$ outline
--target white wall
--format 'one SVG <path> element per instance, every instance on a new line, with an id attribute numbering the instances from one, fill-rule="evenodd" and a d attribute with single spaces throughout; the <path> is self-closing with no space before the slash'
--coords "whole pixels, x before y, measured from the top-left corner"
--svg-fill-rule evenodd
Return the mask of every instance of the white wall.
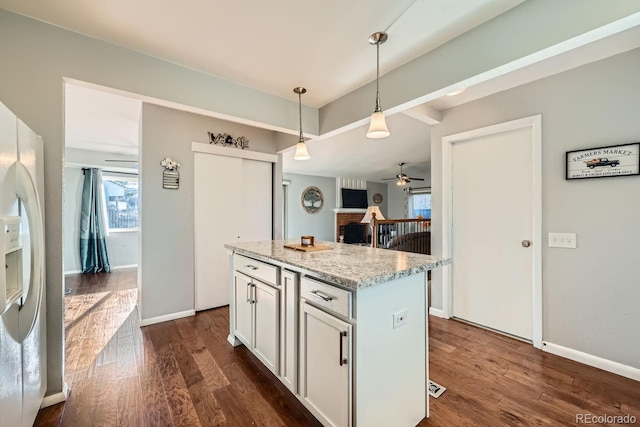
<path id="1" fill-rule="evenodd" d="M 249 150 L 275 154 L 275 143 L 274 132 L 144 103 L 142 108 L 141 169 L 140 185 L 141 203 L 141 252 L 140 279 L 142 286 L 140 311 L 142 320 L 178 313 L 194 309 L 194 223 L 193 200 L 194 196 L 193 175 L 194 163 L 191 142 L 208 142 L 207 131 L 247 137 L 249 141 Z M 166 156 L 181 163 L 180 174 L 180 188 L 176 190 L 166 190 L 162 188 L 162 168 L 159 163 Z M 233 185 L 233 176 L 227 181 L 211 183 L 211 191 L 215 193 L 216 187 Z"/>
<path id="2" fill-rule="evenodd" d="M 543 340 L 640 369 L 640 341 L 638 337 L 640 289 L 638 278 L 640 220 L 640 176 L 565 181 L 565 151 L 640 141 L 640 128 L 638 96 L 640 89 L 640 48 L 626 53 L 467 104 L 447 111 L 441 124 L 432 128 L 432 167 L 434 224 L 440 222 L 442 205 L 441 170 L 441 143 L 444 136 L 542 113 L 543 223 L 543 291 Z M 577 232 L 577 249 L 548 248 L 546 240 L 547 232 Z M 432 289 L 433 306 L 442 307 L 441 274 L 434 274 Z M 436 226 L 433 230 L 432 253 L 440 254 L 442 246 L 442 230 Z"/>

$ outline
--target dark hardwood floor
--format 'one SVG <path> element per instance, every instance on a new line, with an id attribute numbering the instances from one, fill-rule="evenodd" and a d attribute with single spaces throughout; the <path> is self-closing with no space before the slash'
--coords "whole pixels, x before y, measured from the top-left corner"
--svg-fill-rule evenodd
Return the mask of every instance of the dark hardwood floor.
<path id="1" fill-rule="evenodd" d="M 242 346 L 233 349 L 226 341 L 228 330 L 228 308 L 200 312 L 196 316 L 140 328 L 136 306 L 136 270 L 120 270 L 108 274 L 68 276 L 67 285 L 73 291 L 66 299 L 66 379 L 72 389 L 67 402 L 40 410 L 36 426 L 86 426 L 91 425 L 146 426 L 252 426 L 315 426 L 320 425 L 300 403 L 275 377 Z M 577 414 L 608 415 L 633 415 L 640 425 L 640 383 L 540 351 L 527 344 L 460 322 L 430 317 L 430 378 L 448 389 L 439 399 L 430 399 L 431 417 L 419 426 L 573 425 Z"/>

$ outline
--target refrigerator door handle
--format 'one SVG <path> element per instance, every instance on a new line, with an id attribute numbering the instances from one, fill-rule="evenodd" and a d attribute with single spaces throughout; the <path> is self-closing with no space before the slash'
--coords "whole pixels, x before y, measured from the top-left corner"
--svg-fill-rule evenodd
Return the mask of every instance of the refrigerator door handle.
<path id="1" fill-rule="evenodd" d="M 21 343 L 31 332 L 36 324 L 44 286 L 44 226 L 40 201 L 35 184 L 27 168 L 21 162 L 16 162 L 16 193 L 25 209 L 29 226 L 30 250 L 31 259 L 30 276 L 28 288 L 23 290 L 27 295 L 23 302 L 19 312 L 20 321 L 18 331 L 10 331 L 14 339 Z"/>

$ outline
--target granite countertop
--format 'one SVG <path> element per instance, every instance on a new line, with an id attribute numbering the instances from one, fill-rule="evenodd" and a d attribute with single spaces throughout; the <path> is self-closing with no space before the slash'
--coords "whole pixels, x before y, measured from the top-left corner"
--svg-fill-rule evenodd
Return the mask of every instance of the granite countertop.
<path id="1" fill-rule="evenodd" d="M 317 277 L 349 288 L 356 289 L 364 288 L 399 278 L 430 270 L 449 264 L 451 260 L 434 256 L 354 245 L 337 243 L 316 241 L 317 245 L 329 245 L 333 249 L 311 252 L 306 252 L 285 248 L 284 243 L 299 243 L 299 240 L 275 240 L 273 241 L 251 242 L 225 244 L 225 248 L 266 262 L 274 261 L 296 267 Z"/>

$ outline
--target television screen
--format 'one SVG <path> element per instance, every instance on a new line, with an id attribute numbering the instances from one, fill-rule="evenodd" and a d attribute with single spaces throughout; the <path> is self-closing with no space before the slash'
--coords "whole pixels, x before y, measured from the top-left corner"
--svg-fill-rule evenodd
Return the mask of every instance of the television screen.
<path id="1" fill-rule="evenodd" d="M 368 201 L 367 190 L 363 190 L 347 189 L 341 189 L 342 195 L 342 208 L 359 208 L 366 209 L 368 206 Z"/>

